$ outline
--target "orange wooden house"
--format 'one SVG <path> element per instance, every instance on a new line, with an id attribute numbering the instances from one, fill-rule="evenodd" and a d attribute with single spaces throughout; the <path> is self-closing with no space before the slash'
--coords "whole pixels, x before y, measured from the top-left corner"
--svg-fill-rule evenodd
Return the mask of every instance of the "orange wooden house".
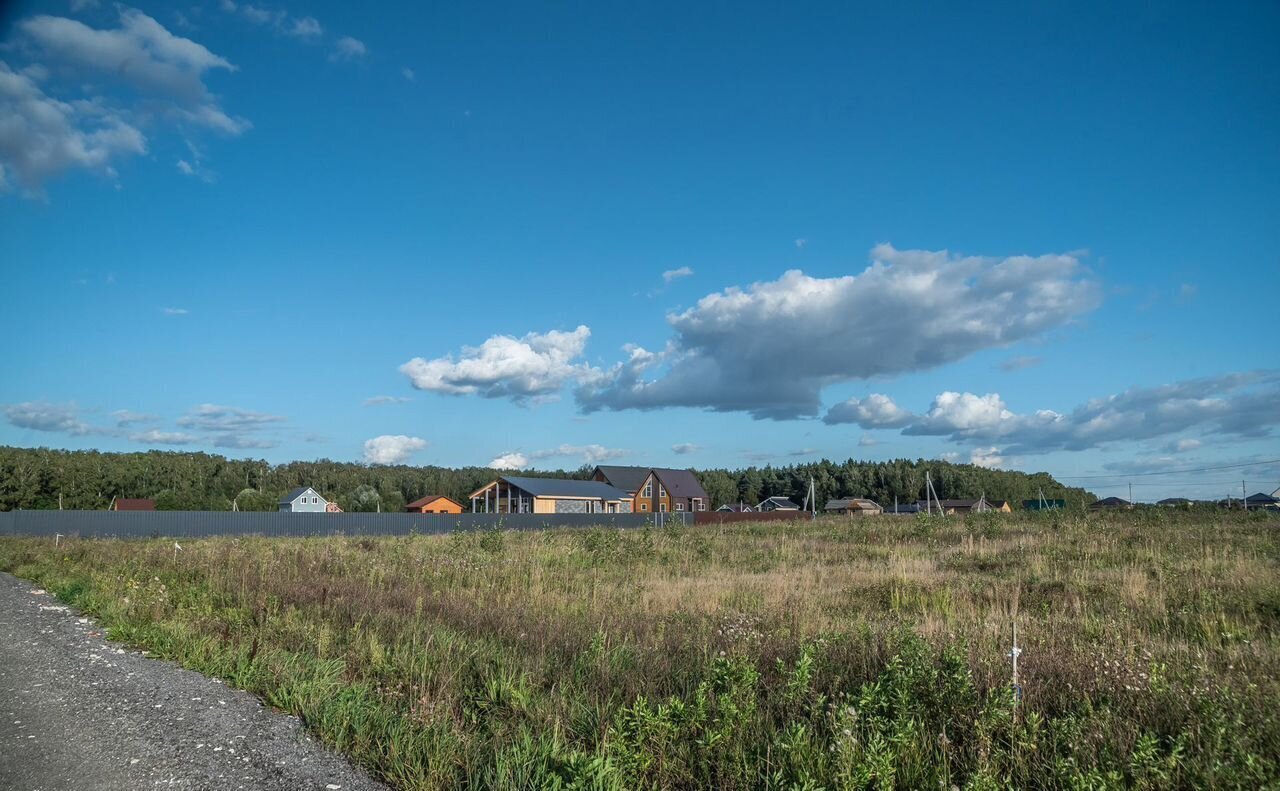
<path id="1" fill-rule="evenodd" d="M 460 514 L 463 510 L 463 505 L 446 496 L 440 495 L 429 495 L 405 505 L 405 511 L 412 513 L 435 514 Z"/>

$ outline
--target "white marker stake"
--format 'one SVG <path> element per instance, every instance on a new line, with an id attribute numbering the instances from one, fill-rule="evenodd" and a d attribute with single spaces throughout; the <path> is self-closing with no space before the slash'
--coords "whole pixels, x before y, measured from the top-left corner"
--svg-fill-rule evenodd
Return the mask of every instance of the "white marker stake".
<path id="1" fill-rule="evenodd" d="M 58 548 L 60 543 L 60 539 L 63 535 L 59 533 L 55 533 L 55 548 Z"/>
<path id="2" fill-rule="evenodd" d="M 174 546 L 174 562 L 177 563 L 178 552 L 183 550 L 179 543 L 175 541 Z"/>

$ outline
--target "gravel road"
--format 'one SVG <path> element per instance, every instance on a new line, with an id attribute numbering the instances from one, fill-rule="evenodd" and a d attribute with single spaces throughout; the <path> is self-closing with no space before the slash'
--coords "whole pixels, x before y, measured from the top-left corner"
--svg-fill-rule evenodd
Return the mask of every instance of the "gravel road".
<path id="1" fill-rule="evenodd" d="M 168 789 L 322 789 L 327 791 L 387 788 L 308 736 L 296 718 L 267 709 L 253 696 L 201 675 L 106 641 L 99 626 L 74 612 L 32 584 L 0 572 L 0 790 L 25 791 Z"/>

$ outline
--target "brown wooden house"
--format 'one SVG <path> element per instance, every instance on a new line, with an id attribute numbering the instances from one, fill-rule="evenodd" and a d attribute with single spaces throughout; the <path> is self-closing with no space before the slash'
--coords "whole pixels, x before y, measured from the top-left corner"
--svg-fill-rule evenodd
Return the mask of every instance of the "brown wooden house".
<path id="1" fill-rule="evenodd" d="M 463 510 L 463 505 L 446 496 L 440 495 L 428 495 L 405 505 L 405 512 L 428 514 L 460 514 Z"/>
<path id="2" fill-rule="evenodd" d="M 154 500 L 141 498 L 115 498 L 110 505 L 110 510 L 117 511 L 155 511 L 156 509 Z"/>
<path id="3" fill-rule="evenodd" d="M 664 512 L 700 512 L 709 510 L 709 497 L 692 471 L 675 469 L 603 465 L 593 471 L 592 479 L 606 483 L 627 493 L 632 499 L 633 511 L 639 513 Z"/>

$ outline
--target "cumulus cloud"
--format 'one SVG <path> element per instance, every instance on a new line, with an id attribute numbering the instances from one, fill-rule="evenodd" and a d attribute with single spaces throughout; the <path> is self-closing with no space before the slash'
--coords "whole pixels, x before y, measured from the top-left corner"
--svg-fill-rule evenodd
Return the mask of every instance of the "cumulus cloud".
<path id="1" fill-rule="evenodd" d="M 41 401 L 31 401 L 5 406 L 4 413 L 7 421 L 15 427 L 45 432 L 62 433 L 78 436 L 89 435 L 98 431 L 80 419 L 79 407 L 74 403 L 58 404 Z"/>
<path id="2" fill-rule="evenodd" d="M 261 432 L 285 421 L 284 417 L 251 410 L 206 403 L 196 406 L 176 421 L 178 426 L 208 433 L 213 446 L 242 449 L 275 447 L 278 443 L 275 439 L 261 436 Z"/>
<path id="3" fill-rule="evenodd" d="M 901 408 L 888 397 L 882 394 L 871 394 L 865 399 L 852 398 L 830 408 L 823 419 L 827 424 L 856 423 L 864 428 L 891 428 L 906 426 L 914 417 L 910 412 Z"/>
<path id="4" fill-rule="evenodd" d="M 329 59 L 333 61 L 348 61 L 358 59 L 364 57 L 367 53 L 367 47 L 363 42 L 350 36 L 343 36 L 336 41 L 333 52 Z"/>
<path id="5" fill-rule="evenodd" d="M 567 382 L 580 381 L 592 374 L 590 367 L 574 361 L 582 356 L 591 331 L 585 326 L 580 326 L 571 332 L 530 333 L 519 338 L 503 335 L 492 336 L 478 347 L 464 347 L 456 361 L 451 355 L 430 360 L 417 357 L 402 365 L 399 370 L 408 377 L 415 388 L 431 392 L 456 395 L 476 394 L 488 398 L 510 398 L 522 403 L 533 397 L 554 394 Z"/>
<path id="6" fill-rule="evenodd" d="M 1280 370 L 1262 370 L 1183 381 L 1155 387 L 1133 388 L 1116 395 L 1091 400 L 1065 413 L 1044 409 L 1024 414 L 1012 412 L 997 392 L 983 395 L 947 391 L 938 395 L 928 410 L 921 414 L 906 412 L 901 433 L 908 435 L 944 436 L 956 441 L 1000 442 L 1005 454 L 1039 453 L 1058 450 L 1076 451 L 1097 448 L 1116 442 L 1150 440 L 1195 430 L 1253 438 L 1269 436 L 1280 422 Z M 847 403 L 832 408 L 828 422 L 859 422 Z M 1174 450 L 1189 450 L 1199 447 L 1199 440 L 1185 439 L 1174 444 Z M 840 419 L 830 419 L 833 412 Z"/>
<path id="7" fill-rule="evenodd" d="M 527 469 L 530 465 L 530 461 L 528 457 L 521 453 L 517 452 L 509 452 L 501 455 L 490 461 L 486 466 L 490 468 L 502 470 L 514 470 Z"/>
<path id="8" fill-rule="evenodd" d="M 694 275 L 694 270 L 688 266 L 681 266 L 680 268 L 664 271 L 662 274 L 664 284 L 669 284 L 675 280 Z"/>
<path id="9" fill-rule="evenodd" d="M 370 464 L 382 464 L 386 465 L 403 464 L 413 453 L 426 448 L 428 443 L 425 439 L 403 435 L 382 435 L 368 440 L 364 444 L 364 460 Z"/>
<path id="10" fill-rule="evenodd" d="M 47 15 L 33 16 L 17 23 L 18 39 L 9 51 L 39 59 L 20 71 L 0 62 L 0 170 L 11 173 L 26 190 L 37 193 L 46 180 L 67 170 L 80 169 L 115 176 L 113 162 L 148 152 L 143 126 L 161 121 L 214 130 L 237 136 L 251 125 L 226 113 L 204 82 L 207 72 L 236 70 L 233 64 L 193 40 L 172 34 L 156 20 L 132 8 L 119 10 L 119 27 L 98 29 L 69 18 Z M 76 98 L 60 99 L 53 88 L 45 87 L 57 77 L 57 84 Z M 85 96 L 83 85 L 94 85 L 94 94 Z"/>
<path id="11" fill-rule="evenodd" d="M 1200 440 L 1188 438 L 1184 438 L 1168 443 L 1165 447 L 1165 451 L 1173 453 L 1183 453 L 1199 449 L 1203 444 Z"/>
<path id="12" fill-rule="evenodd" d="M 746 412 L 757 418 L 785 419 L 818 414 L 822 389 L 832 383 L 923 370 L 959 360 L 979 350 L 1007 345 L 1061 326 L 1098 305 L 1101 291 L 1074 254 L 997 258 L 953 255 L 945 251 L 898 250 L 886 244 L 872 250 L 872 264 L 860 274 L 833 278 L 815 278 L 793 269 L 777 280 L 711 294 L 689 309 L 666 317 L 675 335 L 662 352 L 633 349 L 631 359 L 582 384 L 576 395 L 584 411 L 661 408 L 679 406 Z"/>
<path id="13" fill-rule="evenodd" d="M 1005 458 L 1000 454 L 1000 450 L 995 447 L 989 447 L 987 448 L 977 448 L 972 451 L 970 457 L 970 463 L 973 465 L 990 469 L 996 469 L 1004 466 Z"/>
<path id="14" fill-rule="evenodd" d="M 699 445 L 692 443 L 680 443 L 672 446 L 671 451 L 677 455 L 687 455 L 696 453 L 703 449 Z"/>
<path id="15" fill-rule="evenodd" d="M 168 432 L 155 429 L 132 434 L 128 438 L 135 442 L 150 445 L 183 445 L 195 443 L 199 438 L 195 435 L 183 432 Z"/>
<path id="16" fill-rule="evenodd" d="M 881 443 L 876 439 L 868 435 L 864 435 L 859 438 L 857 445 L 860 447 L 873 447 Z"/>
<path id="17" fill-rule="evenodd" d="M 366 399 L 362 402 L 364 406 L 373 406 L 395 404 L 405 403 L 411 401 L 410 397 L 383 395 L 371 397 Z"/>

